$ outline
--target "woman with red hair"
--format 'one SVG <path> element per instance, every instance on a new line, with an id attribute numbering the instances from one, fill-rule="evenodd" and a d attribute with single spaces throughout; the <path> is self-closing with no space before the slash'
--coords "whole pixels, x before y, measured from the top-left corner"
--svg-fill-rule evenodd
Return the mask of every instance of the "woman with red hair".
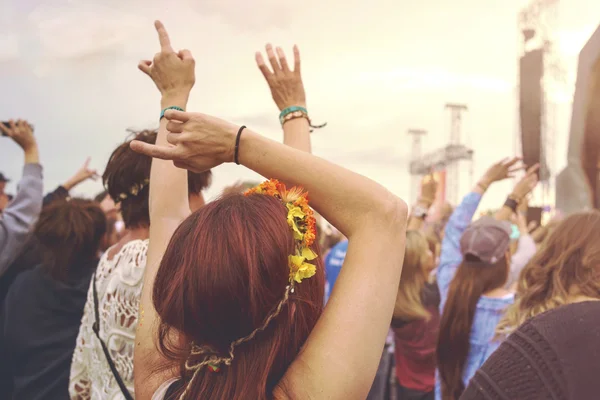
<path id="1" fill-rule="evenodd" d="M 406 204 L 375 182 L 311 155 L 267 139 L 250 130 L 207 115 L 187 113 L 172 108 L 185 109 L 194 80 L 194 60 L 188 51 L 174 52 L 163 26 L 156 22 L 162 49 L 152 61 L 142 62 L 139 67 L 153 79 L 162 95 L 163 117 L 156 145 L 133 141 L 131 147 L 136 151 L 153 157 L 150 181 L 150 243 L 139 317 L 134 364 L 136 397 L 143 399 L 256 399 L 365 398 L 372 384 L 393 312 L 402 267 L 407 214 Z M 234 161 L 262 175 L 305 188 L 288 188 L 273 179 L 246 193 L 222 197 L 190 215 L 186 193 L 187 175 L 183 168 L 198 172 Z M 311 193 L 311 204 L 350 240 L 346 261 L 327 306 L 323 311 L 324 275 L 315 236 L 315 223 L 305 190 Z M 289 69 L 284 59 L 269 56 L 274 69 Z"/>

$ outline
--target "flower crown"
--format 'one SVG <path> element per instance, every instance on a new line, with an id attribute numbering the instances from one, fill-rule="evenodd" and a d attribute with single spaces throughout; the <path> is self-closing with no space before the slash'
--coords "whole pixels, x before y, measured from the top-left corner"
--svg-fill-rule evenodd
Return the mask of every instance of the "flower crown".
<path id="1" fill-rule="evenodd" d="M 190 390 L 200 370 L 205 367 L 215 373 L 220 371 L 222 365 L 230 366 L 235 358 L 235 349 L 240 345 L 251 340 L 259 333 L 267 329 L 269 325 L 280 313 L 294 291 L 294 285 L 316 274 L 316 266 L 308 262 L 317 259 L 317 254 L 310 249 L 316 238 L 316 221 L 312 210 L 308 205 L 308 193 L 297 187 L 287 190 L 286 186 L 273 178 L 245 192 L 244 196 L 257 195 L 266 195 L 274 197 L 283 202 L 287 210 L 287 222 L 293 233 L 295 244 L 294 254 L 288 255 L 289 272 L 289 283 L 281 300 L 261 325 L 248 335 L 236 340 L 230 344 L 228 356 L 219 356 L 217 352 L 209 346 L 200 346 L 191 341 L 190 356 L 186 361 L 185 366 L 186 371 L 193 372 L 192 376 L 185 389 L 180 395 L 179 400 L 185 399 Z M 201 361 L 195 362 L 191 358 L 200 357 Z"/>
<path id="2" fill-rule="evenodd" d="M 309 278 L 315 275 L 316 271 L 316 266 L 308 261 L 312 261 L 317 258 L 317 254 L 311 250 L 310 246 L 313 244 L 316 238 L 316 222 L 313 211 L 308 204 L 308 193 L 301 188 L 297 187 L 293 187 L 288 190 L 284 184 L 274 179 L 270 179 L 251 189 L 247 190 L 244 194 L 247 196 L 257 194 L 272 196 L 283 202 L 287 209 L 287 223 L 292 231 L 295 242 L 295 247 L 294 254 L 289 255 L 288 260 L 290 271 L 289 279 L 292 286 L 294 282 L 301 283 L 303 279 Z"/>
<path id="3" fill-rule="evenodd" d="M 145 179 L 140 183 L 138 183 L 131 186 L 128 193 L 120 193 L 117 198 L 112 200 L 118 203 L 130 197 L 134 197 L 138 195 L 149 183 L 149 179 Z"/>

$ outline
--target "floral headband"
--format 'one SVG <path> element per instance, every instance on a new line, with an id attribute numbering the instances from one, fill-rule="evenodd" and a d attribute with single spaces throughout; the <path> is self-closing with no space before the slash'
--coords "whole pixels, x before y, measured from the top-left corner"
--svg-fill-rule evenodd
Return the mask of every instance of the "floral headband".
<path id="1" fill-rule="evenodd" d="M 132 185 L 128 192 L 126 193 L 121 193 L 119 194 L 117 199 L 113 199 L 114 203 L 118 203 L 126 199 L 131 196 L 135 197 L 136 196 L 141 192 L 143 188 L 149 184 L 149 179 L 144 179 L 141 183 Z"/>
<path id="2" fill-rule="evenodd" d="M 287 209 L 287 221 L 289 226 L 292 230 L 296 244 L 294 254 L 289 255 L 288 260 L 290 271 L 290 284 L 296 283 L 301 283 L 303 279 L 309 278 L 315 275 L 316 271 L 316 266 L 308 262 L 317 258 L 317 256 L 310 248 L 316 238 L 316 221 L 312 210 L 308 205 L 308 193 L 304 192 L 302 188 L 293 187 L 288 191 L 285 185 L 274 179 L 270 179 L 254 188 L 247 190 L 244 195 L 262 194 L 274 197 L 283 202 Z"/>
<path id="3" fill-rule="evenodd" d="M 269 325 L 280 313 L 284 306 L 288 302 L 290 294 L 294 292 L 294 285 L 315 275 L 317 266 L 308 262 L 316 259 L 318 255 L 309 248 L 316 241 L 316 221 L 312 210 L 308 205 L 308 194 L 296 186 L 287 191 L 286 186 L 273 178 L 245 192 L 245 196 L 260 194 L 274 197 L 283 202 L 287 210 L 287 223 L 292 231 L 295 242 L 294 254 L 288 255 L 289 277 L 289 284 L 286 288 L 282 299 L 261 325 L 248 335 L 236 340 L 230 344 L 228 356 L 223 357 L 218 355 L 216 351 L 209 346 L 199 346 L 192 342 L 190 350 L 190 358 L 200 357 L 201 361 L 195 363 L 189 358 L 185 364 L 185 369 L 193 374 L 179 398 L 183 400 L 188 394 L 199 371 L 206 366 L 211 372 L 218 373 L 223 365 L 231 365 L 235 356 L 234 351 L 236 347 L 251 340 L 260 332 L 265 330 Z"/>

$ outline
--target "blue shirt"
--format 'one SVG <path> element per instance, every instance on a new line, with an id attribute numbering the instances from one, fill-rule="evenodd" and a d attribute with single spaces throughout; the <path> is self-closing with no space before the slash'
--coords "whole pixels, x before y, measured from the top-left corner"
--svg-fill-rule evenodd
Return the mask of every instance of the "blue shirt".
<path id="1" fill-rule="evenodd" d="M 502 317 L 506 308 L 514 302 L 514 294 L 503 298 L 491 298 L 482 296 L 478 301 L 470 336 L 470 349 L 463 373 L 463 381 L 466 387 L 470 380 L 487 359 L 499 346 L 500 342 L 494 340 L 496 326 Z M 443 309 L 448 296 L 449 287 L 458 267 L 462 261 L 462 255 L 460 251 L 460 240 L 463 233 L 471 222 L 481 200 L 481 194 L 473 192 L 465 196 L 462 202 L 454 211 L 445 228 L 445 234 L 441 249 L 440 262 L 437 273 L 437 282 L 439 287 L 441 299 L 440 304 L 440 313 L 443 313 Z M 436 400 L 441 400 L 441 388 L 439 375 L 436 380 L 436 391 L 435 396 Z"/>
<path id="2" fill-rule="evenodd" d="M 325 302 L 327 302 L 330 296 L 331 292 L 339 274 L 345 258 L 348 246 L 348 241 L 344 240 L 335 245 L 326 256 L 325 261 L 326 287 L 325 285 Z"/>

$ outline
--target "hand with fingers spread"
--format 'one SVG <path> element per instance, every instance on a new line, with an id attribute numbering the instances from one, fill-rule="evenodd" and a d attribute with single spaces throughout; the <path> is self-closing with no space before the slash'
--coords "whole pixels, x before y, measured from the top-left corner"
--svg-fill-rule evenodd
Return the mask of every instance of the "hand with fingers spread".
<path id="1" fill-rule="evenodd" d="M 94 180 L 98 178 L 98 174 L 96 170 L 89 168 L 89 163 L 90 165 L 91 158 L 87 158 L 86 162 L 84 164 L 69 180 L 65 182 L 62 186 L 68 191 L 88 179 Z"/>
<path id="2" fill-rule="evenodd" d="M 26 163 L 38 163 L 39 161 L 37 142 L 33 134 L 33 128 L 27 121 L 21 120 L 14 121 L 10 120 L 7 126 L 0 122 L 0 130 L 18 144 L 23 150 L 25 154 Z"/>
<path id="3" fill-rule="evenodd" d="M 168 34 L 164 26 L 160 21 L 155 21 L 155 27 L 158 33 L 161 48 L 160 52 L 155 55 L 153 60 L 144 60 L 139 63 L 138 68 L 152 79 L 163 96 L 176 97 L 185 97 L 186 101 L 195 82 L 195 62 L 189 50 L 182 50 L 177 53 L 172 48 Z"/>
<path id="4" fill-rule="evenodd" d="M 232 162 L 235 148 L 236 135 L 239 127 L 223 120 L 203 114 L 183 112 L 175 110 L 167 110 L 163 116 L 168 120 L 167 129 L 170 132 L 167 136 L 167 141 L 171 146 L 152 145 L 138 141 L 131 141 L 131 148 L 135 151 L 159 159 L 172 160 L 177 167 L 199 173 L 208 170 L 226 162 Z"/>
<path id="5" fill-rule="evenodd" d="M 535 164 L 535 165 L 528 169 L 526 173 L 522 179 L 516 184 L 509 198 L 511 198 L 519 203 L 528 195 L 532 192 L 537 185 L 538 181 L 538 173 L 540 166 L 539 164 Z"/>
<path id="6" fill-rule="evenodd" d="M 269 68 L 260 52 L 256 52 L 256 61 L 259 68 L 268 83 L 273 99 L 280 111 L 293 106 L 306 108 L 306 98 L 304 86 L 302 80 L 300 66 L 300 54 L 297 46 L 293 47 L 294 57 L 294 70 L 290 69 L 285 55 L 282 49 L 278 46 L 274 51 L 271 44 L 267 44 L 266 51 L 271 68 Z"/>
<path id="7" fill-rule="evenodd" d="M 506 158 L 492 165 L 486 172 L 482 178 L 478 183 L 478 186 L 482 187 L 485 191 L 493 183 L 506 179 L 514 177 L 514 174 L 518 171 L 523 169 L 521 162 L 522 159 L 518 157 L 512 158 Z"/>

